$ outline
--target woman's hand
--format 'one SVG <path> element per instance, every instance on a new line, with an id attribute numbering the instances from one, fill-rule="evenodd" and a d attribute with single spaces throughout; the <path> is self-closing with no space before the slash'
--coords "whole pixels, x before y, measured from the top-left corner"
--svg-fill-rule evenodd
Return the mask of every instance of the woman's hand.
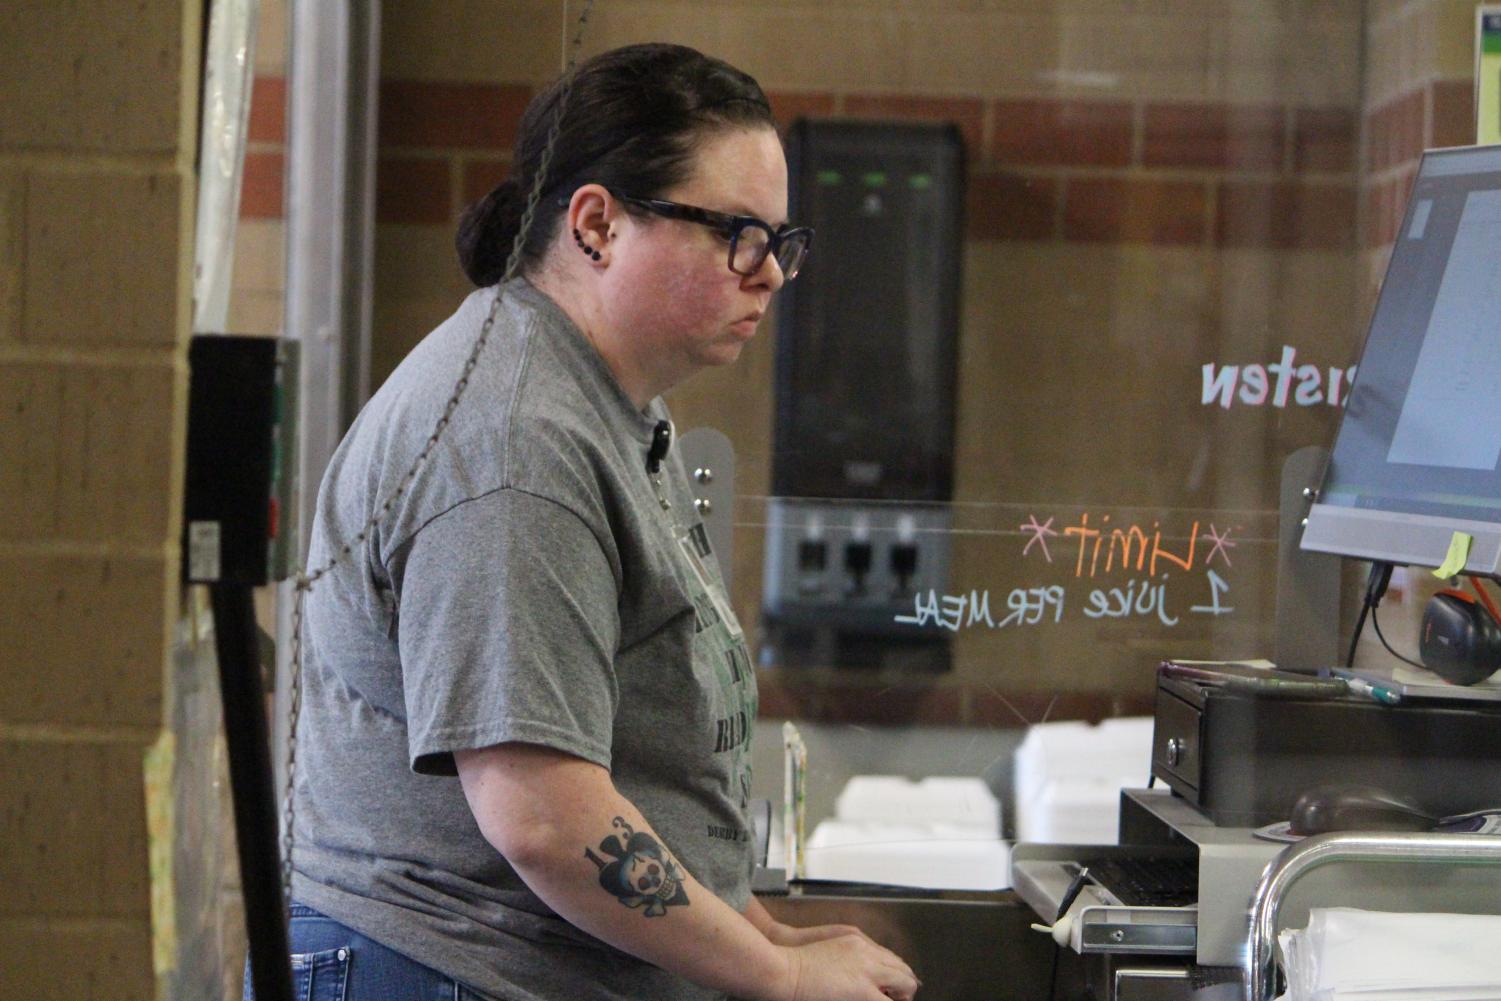
<path id="1" fill-rule="evenodd" d="M 794 946 L 784 947 L 788 960 L 789 991 L 785 996 L 788 1001 L 911 1001 L 920 985 L 909 966 L 896 955 L 853 929 L 829 937 Z M 809 929 L 782 928 L 806 934 L 845 926 L 825 926 Z"/>
<path id="2" fill-rule="evenodd" d="M 775 945 L 791 947 L 800 946 L 848 935 L 855 935 L 868 940 L 867 936 L 858 928 L 852 925 L 840 924 L 819 925 L 806 927 L 797 927 L 778 922 L 774 922 L 763 930 L 767 938 Z"/>

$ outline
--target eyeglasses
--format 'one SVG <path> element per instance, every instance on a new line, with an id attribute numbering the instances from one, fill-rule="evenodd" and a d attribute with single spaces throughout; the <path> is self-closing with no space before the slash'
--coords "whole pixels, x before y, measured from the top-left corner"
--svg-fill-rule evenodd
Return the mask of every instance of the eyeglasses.
<path id="1" fill-rule="evenodd" d="M 625 204 L 663 217 L 692 222 L 712 228 L 729 241 L 728 267 L 733 273 L 750 277 L 759 271 L 768 255 L 774 256 L 786 282 L 795 278 L 810 247 L 814 233 L 813 228 L 784 226 L 775 229 L 769 224 L 755 217 L 723 213 L 660 199 L 645 199 L 620 194 L 612 191 L 612 195 Z"/>

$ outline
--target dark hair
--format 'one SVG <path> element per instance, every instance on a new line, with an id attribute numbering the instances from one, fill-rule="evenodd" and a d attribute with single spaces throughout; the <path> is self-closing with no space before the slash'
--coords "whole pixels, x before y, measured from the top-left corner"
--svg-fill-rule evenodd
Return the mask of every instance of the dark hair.
<path id="1" fill-rule="evenodd" d="M 769 103 L 755 79 L 722 61 L 681 45 L 653 43 L 628 46 L 597 55 L 576 67 L 544 190 L 524 248 L 522 268 L 539 261 L 552 241 L 573 189 L 591 182 L 640 197 L 655 197 L 689 177 L 697 144 L 707 133 L 726 127 L 776 127 Z M 502 277 L 567 78 L 560 78 L 532 100 L 523 115 L 513 157 L 511 177 L 465 211 L 455 237 L 463 271 L 477 287 L 489 286 Z"/>

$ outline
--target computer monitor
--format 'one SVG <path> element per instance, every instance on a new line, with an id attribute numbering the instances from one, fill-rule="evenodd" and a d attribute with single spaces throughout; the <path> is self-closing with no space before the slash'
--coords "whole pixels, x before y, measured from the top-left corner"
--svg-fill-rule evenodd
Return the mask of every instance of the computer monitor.
<path id="1" fill-rule="evenodd" d="M 1473 536 L 1464 571 L 1496 577 L 1501 569 L 1501 307 L 1501 145 L 1430 151 L 1421 160 L 1323 481 L 1308 517 L 1301 543 L 1303 549 L 1396 564 L 1442 566 L 1456 530 Z"/>

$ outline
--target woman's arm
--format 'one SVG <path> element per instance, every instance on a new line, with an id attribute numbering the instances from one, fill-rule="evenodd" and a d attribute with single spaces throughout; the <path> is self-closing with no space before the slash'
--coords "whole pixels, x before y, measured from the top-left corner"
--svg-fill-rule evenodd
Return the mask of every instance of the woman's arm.
<path id="1" fill-rule="evenodd" d="M 917 984 L 909 968 L 895 955 L 855 933 L 799 945 L 778 945 L 698 882 L 673 857 L 638 810 L 616 790 L 605 768 L 561 752 L 533 745 L 512 743 L 455 753 L 460 779 L 481 831 L 541 899 L 572 924 L 614 946 L 704 986 L 756 1001 L 877 1001 L 912 997 Z"/>

